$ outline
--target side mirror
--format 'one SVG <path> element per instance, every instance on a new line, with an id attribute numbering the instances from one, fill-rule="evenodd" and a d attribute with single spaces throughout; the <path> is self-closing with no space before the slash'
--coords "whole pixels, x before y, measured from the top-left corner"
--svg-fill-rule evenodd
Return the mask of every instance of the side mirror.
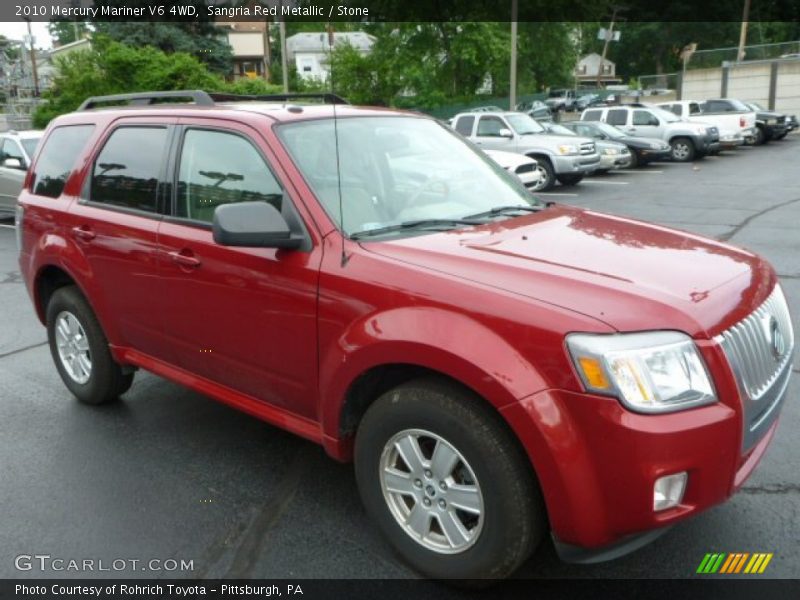
<path id="1" fill-rule="evenodd" d="M 513 133 L 510 129 L 506 128 L 503 128 L 498 131 L 497 135 L 500 137 L 507 138 L 513 138 Z"/>
<path id="2" fill-rule="evenodd" d="M 19 158 L 11 157 L 5 157 L 2 162 L 2 166 L 7 168 L 20 169 L 24 170 L 25 168 L 22 162 Z"/>
<path id="3" fill-rule="evenodd" d="M 214 213 L 212 230 L 214 241 L 224 246 L 282 248 L 289 249 L 295 249 L 301 246 L 303 239 L 302 235 L 292 235 L 289 225 L 279 211 L 272 205 L 265 202 L 253 201 L 228 204 L 217 207 Z"/>

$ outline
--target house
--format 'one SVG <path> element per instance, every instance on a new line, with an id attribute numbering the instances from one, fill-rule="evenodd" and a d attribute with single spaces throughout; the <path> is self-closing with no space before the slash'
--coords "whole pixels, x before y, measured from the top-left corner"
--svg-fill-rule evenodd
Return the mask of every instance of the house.
<path id="1" fill-rule="evenodd" d="M 591 53 L 581 58 L 578 62 L 575 69 L 574 74 L 579 83 L 584 82 L 588 83 L 597 82 L 601 61 L 603 64 L 600 79 L 602 83 L 610 83 L 619 82 L 622 80 L 616 76 L 615 63 L 608 59 L 602 60 L 602 56 L 596 53 Z"/>
<path id="2" fill-rule="evenodd" d="M 217 18 L 214 24 L 226 32 L 228 44 L 231 48 L 233 56 L 233 79 L 246 78 L 260 78 L 265 76 L 265 51 L 269 44 L 269 25 L 265 20 L 259 21 L 230 21 Z"/>
<path id="3" fill-rule="evenodd" d="M 309 80 L 314 79 L 325 80 L 329 74 L 328 61 L 330 51 L 328 34 L 324 32 L 317 33 L 298 33 L 287 38 L 287 57 L 289 61 L 294 63 L 299 77 Z M 368 54 L 377 38 L 364 32 L 334 32 L 334 47 L 346 44 L 350 45 L 362 54 Z"/>

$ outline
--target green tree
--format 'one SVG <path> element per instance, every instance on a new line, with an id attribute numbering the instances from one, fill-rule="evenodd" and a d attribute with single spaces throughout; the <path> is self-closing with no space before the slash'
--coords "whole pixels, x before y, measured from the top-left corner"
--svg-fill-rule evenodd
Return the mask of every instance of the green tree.
<path id="1" fill-rule="evenodd" d="M 84 37 L 89 32 L 86 22 L 77 21 L 57 20 L 49 22 L 48 27 L 49 34 L 59 46 L 74 42 Z"/>
<path id="2" fill-rule="evenodd" d="M 159 21 L 153 20 L 96 22 L 95 33 L 130 46 L 152 46 L 167 53 L 178 52 L 190 54 L 205 64 L 213 71 L 223 75 L 229 75 L 232 71 L 232 52 L 227 40 L 225 31 L 214 24 L 207 15 L 205 0 L 182 0 L 182 5 L 193 5 L 199 17 L 190 21 Z M 153 4 L 145 0 L 95 0 L 95 6 L 133 7 Z M 150 14 L 146 8 L 145 14 Z"/>
<path id="3" fill-rule="evenodd" d="M 189 54 L 178 52 L 169 55 L 151 46 L 135 48 L 100 37 L 94 41 L 93 49 L 74 52 L 56 60 L 56 71 L 51 88 L 44 93 L 45 102 L 38 107 L 33 117 L 34 127 L 44 127 L 54 116 L 75 110 L 87 97 L 93 96 L 141 91 L 158 91 L 188 89 L 202 89 L 210 91 L 228 91 L 229 87 L 219 76 L 210 72 L 205 65 Z"/>

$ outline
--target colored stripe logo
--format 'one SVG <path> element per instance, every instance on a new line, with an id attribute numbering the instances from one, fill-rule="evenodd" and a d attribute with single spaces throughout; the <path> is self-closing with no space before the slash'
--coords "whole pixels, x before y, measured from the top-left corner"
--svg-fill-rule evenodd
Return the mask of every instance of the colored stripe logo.
<path id="1" fill-rule="evenodd" d="M 761 574 L 765 571 L 773 556 L 773 553 L 707 553 L 704 557 L 697 569 L 697 574 Z"/>

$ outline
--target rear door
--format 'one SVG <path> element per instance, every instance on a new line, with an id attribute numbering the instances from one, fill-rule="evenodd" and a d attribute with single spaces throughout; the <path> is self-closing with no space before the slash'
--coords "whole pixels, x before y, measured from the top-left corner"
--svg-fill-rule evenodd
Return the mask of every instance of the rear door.
<path id="1" fill-rule="evenodd" d="M 160 197 L 162 193 L 170 142 L 176 118 L 127 118 L 116 121 L 105 133 L 93 150 L 91 167 L 85 179 L 80 199 L 70 206 L 68 232 L 91 268 L 91 284 L 102 298 L 106 315 L 111 315 L 115 336 L 112 342 L 163 360 L 169 360 L 162 337 L 163 328 L 157 283 L 158 252 L 157 229 L 162 216 Z"/>
<path id="2" fill-rule="evenodd" d="M 213 239 L 212 222 L 216 206 L 243 201 L 268 201 L 285 214 L 290 213 L 302 220 L 294 192 L 262 134 L 244 125 L 211 119 L 182 124 L 173 162 L 172 215 L 159 226 L 162 280 L 158 297 L 170 346 L 180 368 L 257 399 L 308 417 L 316 417 L 317 377 L 317 289 L 322 250 L 318 243 L 299 250 L 219 246 Z"/>

